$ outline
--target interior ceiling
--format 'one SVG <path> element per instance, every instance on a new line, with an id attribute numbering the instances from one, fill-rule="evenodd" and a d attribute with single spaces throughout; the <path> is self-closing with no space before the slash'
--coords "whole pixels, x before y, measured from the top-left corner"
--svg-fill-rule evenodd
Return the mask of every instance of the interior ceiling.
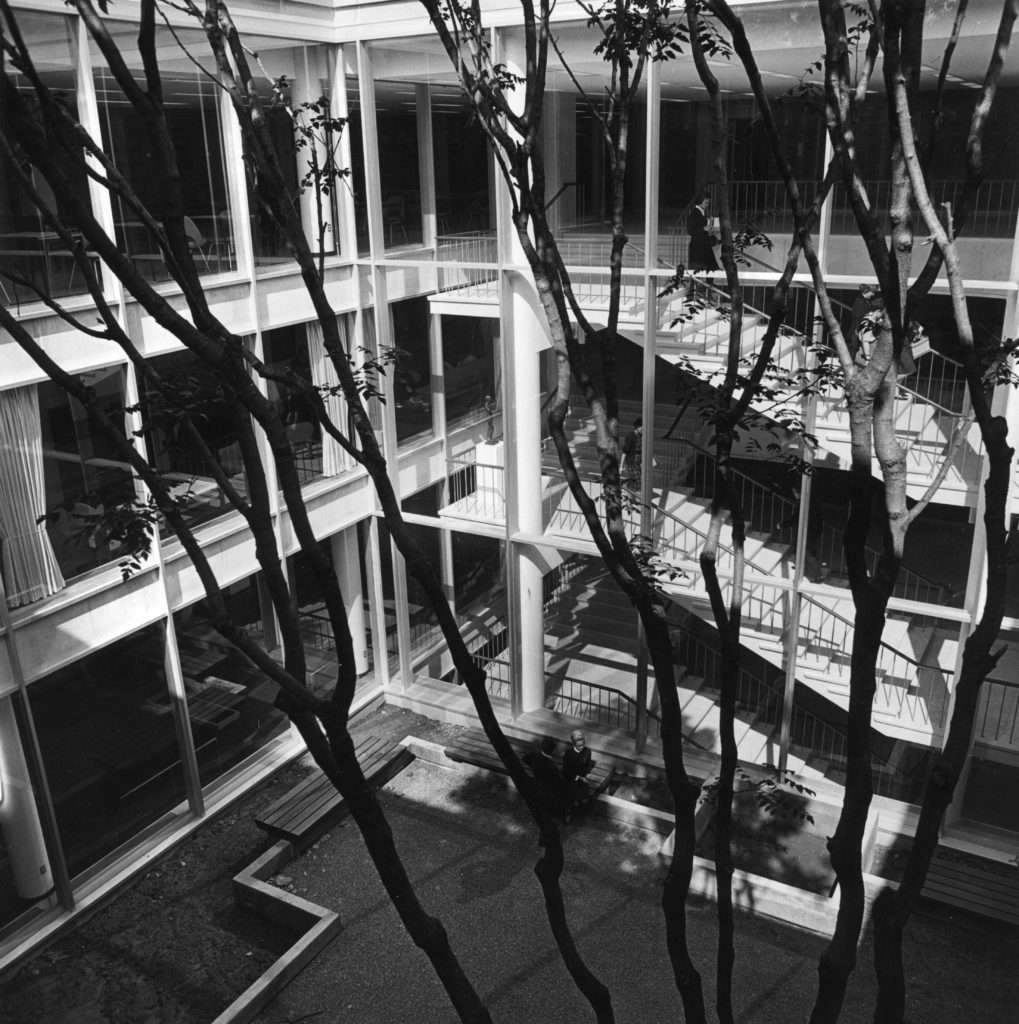
<path id="1" fill-rule="evenodd" d="M 774 95 L 783 94 L 802 80 L 818 80 L 818 73 L 806 74 L 811 65 L 824 55 L 815 3 L 802 0 L 782 3 L 771 3 L 757 7 L 744 7 L 740 12 L 767 90 Z M 596 35 L 582 23 L 556 25 L 556 38 L 572 70 L 572 79 L 553 52 L 549 57 L 548 84 L 553 91 L 573 91 L 575 78 L 586 91 L 599 91 L 609 71 L 606 62 L 592 52 Z M 964 29 L 952 59 L 949 86 L 977 88 L 982 80 L 994 39 L 999 9 L 991 0 L 972 0 Z M 455 84 L 448 60 L 435 36 L 373 44 L 373 53 L 385 67 L 385 78 Z M 661 65 L 662 97 L 675 101 L 702 100 L 705 94 L 691 59 L 685 55 Z M 929 21 L 921 79 L 923 87 L 934 87 L 951 24 L 949 17 Z M 716 58 L 708 61 L 725 95 L 750 96 L 749 87 L 737 57 L 730 60 Z M 507 29 L 509 57 L 522 52 L 520 31 Z M 1003 84 L 1012 85 L 1019 81 L 1015 59 L 1004 69 Z M 879 69 L 871 87 L 876 91 L 884 90 Z"/>

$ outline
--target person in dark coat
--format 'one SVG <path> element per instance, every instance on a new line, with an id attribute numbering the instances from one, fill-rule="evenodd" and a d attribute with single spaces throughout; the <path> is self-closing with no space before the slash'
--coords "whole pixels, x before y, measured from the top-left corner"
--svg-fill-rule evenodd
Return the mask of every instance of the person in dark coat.
<path id="1" fill-rule="evenodd" d="M 635 488 L 639 488 L 641 475 L 642 461 L 642 442 L 643 424 L 642 417 L 638 417 L 634 420 L 632 430 L 623 441 L 620 463 L 620 473 L 624 482 Z"/>
<path id="2" fill-rule="evenodd" d="M 688 263 L 690 271 L 718 271 L 719 267 L 713 251 L 714 238 L 709 231 L 709 198 L 705 195 L 690 209 L 687 219 L 687 226 L 689 237 L 689 256 Z"/>
<path id="3" fill-rule="evenodd" d="M 550 813 L 555 817 L 568 820 L 570 803 L 566 785 L 554 758 L 557 743 L 553 737 L 544 737 L 539 748 L 529 753 L 525 759 L 533 774 L 541 794 L 547 802 Z"/>
<path id="4" fill-rule="evenodd" d="M 577 807 L 587 802 L 590 792 L 585 780 L 594 765 L 593 753 L 586 745 L 584 733 L 577 728 L 570 735 L 570 746 L 563 755 L 563 780 L 566 786 L 572 807 Z"/>

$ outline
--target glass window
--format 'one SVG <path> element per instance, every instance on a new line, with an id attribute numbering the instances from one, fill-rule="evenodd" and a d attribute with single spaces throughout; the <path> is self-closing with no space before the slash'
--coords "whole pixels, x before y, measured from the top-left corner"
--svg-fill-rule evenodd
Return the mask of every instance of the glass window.
<path id="1" fill-rule="evenodd" d="M 206 605 L 201 601 L 174 614 L 173 619 L 193 736 L 198 756 L 199 774 L 203 787 L 286 730 L 288 726 L 286 716 L 272 704 L 279 688 L 215 631 Z M 231 620 L 261 644 L 273 635 L 264 629 L 256 576 L 224 589 L 224 595 Z"/>
<path id="2" fill-rule="evenodd" d="M 396 355 L 396 364 L 392 371 L 397 435 L 399 443 L 429 435 L 432 431 L 431 396 L 431 369 L 429 339 L 429 312 L 427 298 L 422 297 L 394 303 L 391 307 Z"/>
<path id="3" fill-rule="evenodd" d="M 286 424 L 302 484 L 321 476 L 323 471 L 321 429 L 309 399 L 301 390 L 271 381 L 267 381 L 268 394 Z M 294 325 L 263 333 L 264 362 L 276 372 L 291 373 L 305 382 L 312 382 L 312 376 L 305 325 Z"/>
<path id="4" fill-rule="evenodd" d="M 442 237 L 470 232 L 489 233 L 493 228 L 493 216 L 489 201 L 489 146 L 485 136 L 473 121 L 472 108 L 459 88 L 432 86 L 431 102 L 436 198 L 437 234 Z"/>
<path id="5" fill-rule="evenodd" d="M 9 304 L 36 301 L 36 289 L 54 297 L 85 291 L 83 278 L 59 237 L 44 219 L 22 183 L 16 167 L 4 154 L 0 154 L 0 269 L 25 279 L 29 284 L 17 283 L 0 275 L 0 299 Z M 77 97 L 73 53 L 74 23 L 69 18 L 18 11 L 17 21 L 44 84 L 67 108 L 72 117 L 77 118 Z M 56 196 L 41 174 L 24 164 L 32 184 L 53 213 L 70 226 L 61 196 Z M 4 69 L 33 116 L 37 114 L 40 129 L 49 134 L 27 80 L 7 61 Z M 72 188 L 86 201 L 88 197 L 87 179 L 76 151 L 62 162 Z M 0 101 L 0 129 L 7 133 L 9 113 L 4 103 Z M 65 144 L 55 134 L 49 143 L 53 152 L 61 152 Z"/>
<path id="6" fill-rule="evenodd" d="M 969 279 L 1007 280 L 1019 201 L 1015 170 L 1019 163 L 1019 142 L 1014 131 L 1019 102 L 1019 87 L 1000 88 L 985 129 L 984 154 L 994 153 L 964 229 L 959 235 L 957 246 L 964 276 Z M 931 198 L 939 211 L 944 203 L 955 209 L 964 183 L 964 154 L 972 110 L 980 94 L 976 88 L 955 87 L 945 91 L 939 134 L 930 174 Z M 861 168 L 871 203 L 879 216 L 887 219 L 890 197 L 890 149 L 886 110 L 882 99 L 862 106 L 857 136 L 869 144 L 860 147 Z M 840 185 L 833 192 L 831 239 L 828 248 L 828 270 L 833 273 L 855 273 L 870 265 L 849 204 Z M 918 113 L 918 137 L 928 139 L 933 115 L 933 91 L 921 92 Z M 929 246 L 915 245 L 911 274 L 918 274 L 930 254 Z M 913 229 L 920 239 L 929 234 L 919 214 L 914 214 Z"/>
<path id="7" fill-rule="evenodd" d="M 153 625 L 86 656 L 30 685 L 29 698 L 70 874 L 80 873 L 178 804 L 185 796 L 183 771 L 165 676 L 163 626 Z M 199 756 L 209 756 L 200 747 Z"/>
<path id="8" fill-rule="evenodd" d="M 299 198 L 299 178 L 295 128 L 289 111 L 293 102 L 291 85 L 285 82 L 279 92 L 274 92 L 272 83 L 259 81 L 259 93 L 266 117 L 267 127 L 276 151 L 285 185 L 295 204 Z M 288 263 L 293 259 L 276 219 L 269 209 L 260 202 L 257 182 L 248 164 L 247 166 L 253 254 L 256 266 L 270 266 Z M 310 244 L 315 248 L 310 226 L 306 225 Z"/>
<path id="9" fill-rule="evenodd" d="M 200 273 L 216 273 L 234 268 L 235 262 L 223 144 L 224 128 L 221 117 L 221 93 L 214 80 L 215 67 L 202 33 L 177 30 L 178 43 L 169 32 L 158 30 L 161 74 L 168 127 L 175 146 L 185 208 L 185 230 Z M 102 124 L 103 145 L 150 211 L 159 216 L 168 182 L 153 154 L 144 123 L 127 101 L 93 43 L 94 79 Z M 121 199 L 112 197 L 118 242 L 147 277 L 156 282 L 170 277 L 156 242 L 134 213 Z M 133 36 L 137 30 L 126 24 L 106 23 L 122 45 L 121 51 L 140 85 L 144 86 L 144 75 Z"/>
<path id="10" fill-rule="evenodd" d="M 498 393 L 496 387 L 496 339 L 499 321 L 494 319 L 456 316 L 444 316 L 442 320 L 443 376 L 447 429 L 486 418 L 491 420 L 494 435 Z"/>
<path id="11" fill-rule="evenodd" d="M 358 256 L 367 256 L 370 250 L 367 211 L 367 198 L 365 178 L 362 122 L 362 110 L 357 76 L 349 75 L 346 79 L 348 110 L 346 129 L 348 133 L 351 156 L 351 173 L 347 183 L 353 193 Z"/>
<path id="12" fill-rule="evenodd" d="M 405 245 L 420 244 L 423 238 L 415 84 L 407 82 L 375 81 L 375 91 L 384 248 L 389 249 Z"/>
<path id="13" fill-rule="evenodd" d="M 227 496 L 216 482 L 197 442 L 184 427 L 180 409 L 189 407 L 191 421 L 224 472 L 242 495 L 246 493 L 246 483 L 235 418 L 238 413 L 225 397 L 222 387 L 210 368 L 190 352 L 180 351 L 150 358 L 149 363 L 160 374 L 161 382 L 158 389 L 146 381 L 142 407 L 149 460 L 171 486 L 171 494 L 181 502 L 187 519 L 194 526 L 223 514 L 230 508 Z"/>
<path id="14" fill-rule="evenodd" d="M 108 515 L 121 504 L 133 501 L 136 497 L 132 470 L 110 440 L 92 424 L 84 407 L 53 382 L 45 381 L 38 385 L 46 498 L 46 527 L 64 579 L 70 579 L 122 556 L 116 525 Z M 97 401 L 113 419 L 123 425 L 124 406 L 123 367 L 116 366 L 89 372 L 78 378 L 92 389 Z"/>

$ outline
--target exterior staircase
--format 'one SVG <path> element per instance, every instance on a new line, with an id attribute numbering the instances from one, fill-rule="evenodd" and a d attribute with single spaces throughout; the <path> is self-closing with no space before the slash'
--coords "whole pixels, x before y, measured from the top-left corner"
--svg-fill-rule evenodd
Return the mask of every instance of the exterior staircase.
<path id="1" fill-rule="evenodd" d="M 546 619 L 546 658 L 547 698 L 557 710 L 569 713 L 571 703 L 592 702 L 595 697 L 608 702 L 606 713 L 626 709 L 635 702 L 638 652 L 635 612 L 604 568 L 594 562 L 575 576 L 566 596 Z M 683 734 L 695 747 L 717 754 L 721 752 L 719 694 L 710 682 L 690 666 L 677 664 L 677 685 L 683 716 Z M 781 700 L 778 694 L 773 694 L 777 701 L 740 700 L 737 708 L 736 737 L 740 761 L 749 764 L 778 763 L 778 730 Z M 820 777 L 828 766 L 810 760 L 808 751 L 800 750 L 790 754 L 789 768 L 804 777 Z M 650 666 L 648 705 L 652 729 L 657 728 L 660 703 Z M 583 711 L 588 718 L 591 709 L 574 707 L 574 712 Z"/>

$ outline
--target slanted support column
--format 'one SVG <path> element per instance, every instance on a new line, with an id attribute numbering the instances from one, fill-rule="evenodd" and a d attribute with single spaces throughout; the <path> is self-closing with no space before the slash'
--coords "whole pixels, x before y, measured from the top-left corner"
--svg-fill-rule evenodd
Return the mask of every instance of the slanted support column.
<path id="1" fill-rule="evenodd" d="M 348 625 L 352 636 L 356 673 L 359 677 L 369 669 L 363 587 L 360 566 L 360 552 L 357 527 L 352 526 L 331 537 L 331 551 L 333 564 L 342 593 Z"/>

